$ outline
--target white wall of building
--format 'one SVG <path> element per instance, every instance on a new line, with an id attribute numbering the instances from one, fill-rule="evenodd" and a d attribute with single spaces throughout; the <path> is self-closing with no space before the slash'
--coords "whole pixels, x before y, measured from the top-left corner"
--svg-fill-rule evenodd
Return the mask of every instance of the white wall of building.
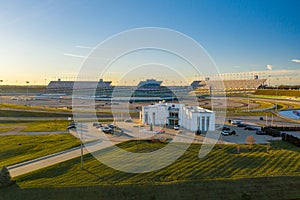
<path id="1" fill-rule="evenodd" d="M 151 105 L 149 106 L 143 106 L 142 111 L 142 123 L 145 124 L 151 124 L 155 125 L 164 124 L 168 121 L 167 120 L 168 113 L 165 105 L 160 105 L 154 106 L 156 105 Z"/>
<path id="2" fill-rule="evenodd" d="M 183 127 L 191 131 L 201 130 L 202 131 L 215 131 L 215 112 L 200 107 L 190 106 L 186 106 L 183 104 L 159 103 L 154 105 L 144 106 L 142 108 L 142 123 L 145 124 L 161 125 L 166 123 L 169 124 L 169 117 L 170 112 L 170 108 L 174 110 L 178 109 L 178 124 Z M 177 111 L 172 111 L 175 112 Z"/>

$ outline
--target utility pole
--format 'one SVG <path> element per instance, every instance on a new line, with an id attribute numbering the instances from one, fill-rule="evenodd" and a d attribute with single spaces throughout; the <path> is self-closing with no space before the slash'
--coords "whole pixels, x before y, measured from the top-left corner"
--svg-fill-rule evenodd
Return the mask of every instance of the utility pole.
<path id="1" fill-rule="evenodd" d="M 81 146 L 81 150 L 80 148 L 81 152 L 81 168 L 83 171 L 84 167 L 84 165 L 83 152 L 84 154 L 83 149 L 84 146 L 83 141 L 83 133 L 89 131 L 86 129 L 88 129 L 87 125 L 82 123 L 78 124 L 80 125 L 79 130 L 80 134 Z M 77 124 L 75 121 L 75 126 L 77 126 Z M 78 132 L 78 129 L 77 130 Z"/>
<path id="2" fill-rule="evenodd" d="M 278 112 L 278 93 L 279 81 L 278 83 L 279 78 L 277 78 L 277 83 L 276 96 L 276 112 Z"/>
<path id="3" fill-rule="evenodd" d="M 0 92 L 1 97 L 1 101 L 0 104 L 2 104 L 2 88 L 0 88 L 1 94 Z M 2 87 L 2 84 L 3 80 L 0 80 L 1 85 Z"/>
<path id="4" fill-rule="evenodd" d="M 27 95 L 26 99 L 27 97 L 26 101 L 28 98 L 28 86 L 29 88 L 28 84 L 31 82 L 27 81 L 26 80 L 27 88 L 27 94 L 26 97 Z"/>
<path id="5" fill-rule="evenodd" d="M 83 141 L 82 143 L 83 136 L 82 138 L 83 130 L 82 123 L 81 124 L 80 123 L 81 127 L 80 131 L 81 129 L 80 133 L 81 147 L 81 169 L 83 169 Z"/>
<path id="6" fill-rule="evenodd" d="M 249 85 L 247 85 L 247 89 L 248 103 L 248 112 L 250 112 L 250 105 L 249 94 L 250 96 L 249 91 Z"/>

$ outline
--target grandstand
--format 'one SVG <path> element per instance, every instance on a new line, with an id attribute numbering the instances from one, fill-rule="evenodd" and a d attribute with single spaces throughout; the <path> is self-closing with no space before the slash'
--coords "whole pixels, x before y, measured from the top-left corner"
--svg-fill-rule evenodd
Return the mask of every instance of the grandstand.
<path id="1" fill-rule="evenodd" d="M 226 80 L 220 81 L 222 80 L 211 80 L 199 81 L 198 88 L 197 86 L 195 90 L 199 92 L 207 92 L 212 90 L 215 91 L 223 91 L 227 93 L 240 93 L 245 91 L 252 92 L 253 92 L 259 88 L 263 87 L 267 79 L 260 79 L 256 78 L 254 79 L 232 80 Z M 193 88 L 195 88 L 195 84 L 194 83 Z M 195 82 L 196 81 L 192 82 L 195 83 Z"/>
<path id="2" fill-rule="evenodd" d="M 49 93 L 65 93 L 67 94 L 72 93 L 74 84 L 75 84 L 75 81 L 63 81 L 60 79 L 56 80 L 58 81 L 51 81 L 46 88 L 46 92 Z M 92 86 L 97 86 L 97 89 L 101 88 L 102 89 L 109 89 L 113 86 L 111 86 L 111 81 L 103 81 L 103 79 L 101 79 L 97 82 L 98 81 L 76 81 L 77 86 L 79 86 L 82 90 L 83 88 L 90 89 L 94 87 Z"/>

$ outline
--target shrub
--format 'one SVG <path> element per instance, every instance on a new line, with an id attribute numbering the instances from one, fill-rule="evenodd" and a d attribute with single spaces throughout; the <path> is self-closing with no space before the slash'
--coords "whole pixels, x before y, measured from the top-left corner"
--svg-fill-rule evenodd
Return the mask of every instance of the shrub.
<path id="1" fill-rule="evenodd" d="M 236 135 L 236 131 L 234 129 L 231 133 L 231 135 Z"/>
<path id="2" fill-rule="evenodd" d="M 9 172 L 6 166 L 3 166 L 0 172 L 0 188 L 3 187 L 5 187 L 10 185 L 14 182 L 11 179 L 10 173 Z"/>

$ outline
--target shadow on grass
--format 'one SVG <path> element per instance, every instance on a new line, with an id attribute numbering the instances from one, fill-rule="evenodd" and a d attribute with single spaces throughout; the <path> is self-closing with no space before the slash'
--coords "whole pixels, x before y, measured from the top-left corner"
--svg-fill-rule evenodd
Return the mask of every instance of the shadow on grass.
<path id="1" fill-rule="evenodd" d="M 266 199 L 300 199 L 300 192 L 298 189 L 300 185 L 300 177 L 268 177 L 266 178 L 252 178 L 232 180 L 208 180 L 167 184 L 153 185 L 149 184 L 145 185 L 121 185 L 117 186 L 109 185 L 103 186 L 103 185 L 87 187 L 86 186 L 76 187 L 46 188 L 41 188 L 42 186 L 38 188 L 23 188 L 16 185 L 0 189 L 0 199 L 66 199 L 70 199 L 74 200 L 79 199 L 87 199 L 91 200 L 96 199 L 148 199 L 168 199 L 172 200 L 179 199 L 243 199 Z"/>
<path id="2" fill-rule="evenodd" d="M 29 175 L 25 174 L 20 176 L 18 179 L 18 181 L 24 181 L 24 180 L 28 181 L 40 179 L 50 178 L 54 178 L 65 174 L 78 162 L 78 158 L 71 160 L 69 164 L 69 162 L 60 163 L 56 165 L 52 166 L 51 165 L 48 169 L 48 173 L 41 173 L 44 169 L 37 170 L 33 172 L 29 173 Z M 60 165 L 59 168 L 57 165 Z"/>

